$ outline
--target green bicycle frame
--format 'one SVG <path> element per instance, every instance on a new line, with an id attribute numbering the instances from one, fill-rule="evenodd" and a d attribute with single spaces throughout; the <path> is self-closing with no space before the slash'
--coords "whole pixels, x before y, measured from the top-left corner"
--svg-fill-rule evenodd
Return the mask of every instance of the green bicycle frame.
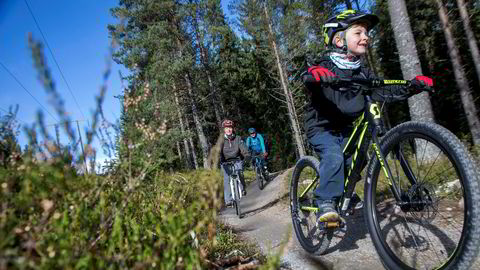
<path id="1" fill-rule="evenodd" d="M 361 152 L 361 146 L 365 143 L 367 131 L 371 125 L 370 131 L 371 135 L 372 146 L 391 189 L 397 201 L 400 201 L 400 197 L 397 186 L 392 181 L 393 177 L 383 154 L 380 150 L 378 136 L 382 133 L 381 118 L 381 111 L 379 107 L 369 96 L 365 96 L 367 104 L 365 111 L 354 122 L 354 126 L 353 131 L 346 144 L 343 150 L 344 155 L 352 156 L 351 164 L 344 182 L 344 194 L 351 195 L 356 183 L 349 182 L 353 171 L 357 169 L 357 161 L 361 155 L 367 154 Z M 303 198 L 307 192 L 313 188 L 319 180 L 317 176 L 302 193 L 299 198 Z M 345 211 L 347 208 L 350 198 L 348 197 L 341 200 L 340 210 Z M 400 151 L 398 155 L 402 165 L 402 167 L 409 168 L 408 164 Z M 300 210 L 318 212 L 318 207 L 306 206 L 302 206 Z M 409 174 L 408 177 L 411 181 L 416 181 L 413 176 L 413 174 Z M 408 172 L 412 170 L 404 170 Z"/>

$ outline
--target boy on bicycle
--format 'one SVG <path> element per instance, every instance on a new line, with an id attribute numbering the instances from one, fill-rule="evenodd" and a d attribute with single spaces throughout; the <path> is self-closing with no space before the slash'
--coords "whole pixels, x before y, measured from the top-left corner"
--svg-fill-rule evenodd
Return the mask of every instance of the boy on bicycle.
<path id="1" fill-rule="evenodd" d="M 345 165 L 343 150 L 352 131 L 353 121 L 363 112 L 365 101 L 360 89 L 354 85 L 348 86 L 335 84 L 339 78 L 363 78 L 372 79 L 377 77 L 369 69 L 361 64 L 361 57 L 366 53 L 369 39 L 368 31 L 380 21 L 376 15 L 363 13 L 355 10 L 346 10 L 336 16 L 329 18 L 323 27 L 325 44 L 327 52 L 316 65 L 308 67 L 307 74 L 303 78 L 310 97 L 310 102 L 305 114 L 307 139 L 320 158 L 319 176 L 320 182 L 314 192 L 318 209 L 317 222 L 336 221 L 340 218 L 335 207 L 343 192 Z M 372 95 L 373 101 L 389 102 L 406 99 L 419 92 L 410 91 L 414 89 L 419 90 L 430 90 L 433 83 L 431 78 L 419 75 L 411 81 L 411 87 L 403 86 L 388 86 L 375 89 Z"/>
<path id="2" fill-rule="evenodd" d="M 252 155 L 260 155 L 260 153 L 263 157 L 263 162 L 264 170 L 268 176 L 267 163 L 266 157 L 267 159 L 268 154 L 266 150 L 265 143 L 264 139 L 262 135 L 256 132 L 255 127 L 254 129 L 253 127 L 248 129 L 249 137 L 247 137 L 246 142 L 247 149 L 252 152 Z M 255 159 L 252 159 L 253 164 L 255 161 Z M 252 165 L 255 166 L 255 164 Z"/>
<path id="3" fill-rule="evenodd" d="M 243 194 L 245 197 L 246 193 L 246 186 L 243 173 L 243 159 L 248 158 L 248 151 L 240 137 L 235 135 L 234 128 L 234 122 L 226 118 L 222 123 L 222 127 L 224 131 L 224 140 L 221 145 L 220 162 L 221 164 L 227 161 L 235 160 L 235 168 L 241 171 L 239 176 L 242 186 Z M 221 165 L 224 177 L 224 195 L 225 205 L 228 206 L 232 205 L 232 197 L 229 180 L 229 176 L 232 172 L 228 170 L 227 166 Z"/>

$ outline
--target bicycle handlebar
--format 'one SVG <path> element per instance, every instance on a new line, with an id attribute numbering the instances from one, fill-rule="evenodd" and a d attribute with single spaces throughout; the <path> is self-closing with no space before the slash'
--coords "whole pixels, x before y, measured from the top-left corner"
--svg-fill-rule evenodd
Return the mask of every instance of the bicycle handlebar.
<path id="1" fill-rule="evenodd" d="M 383 80 L 375 79 L 353 78 L 339 78 L 337 77 L 336 81 L 328 84 L 336 85 L 347 84 L 355 83 L 353 84 L 358 84 L 369 87 L 370 88 L 380 87 L 388 85 L 404 85 L 409 86 L 411 85 L 411 81 L 407 80 Z M 309 74 L 305 74 L 303 77 L 303 81 L 306 83 L 320 83 L 313 76 Z"/>
<path id="2" fill-rule="evenodd" d="M 243 160 L 239 158 L 234 158 L 236 159 L 231 159 L 220 163 L 220 165 L 234 165 L 236 162 L 241 161 Z"/>

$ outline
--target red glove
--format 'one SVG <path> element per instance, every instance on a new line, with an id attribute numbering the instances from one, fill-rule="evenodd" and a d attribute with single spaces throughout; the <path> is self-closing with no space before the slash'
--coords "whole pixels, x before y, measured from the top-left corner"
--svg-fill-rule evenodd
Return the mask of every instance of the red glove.
<path id="1" fill-rule="evenodd" d="M 308 73 L 312 75 L 315 79 L 318 82 L 331 83 L 337 80 L 337 76 L 334 73 L 327 69 L 321 66 L 312 66 L 308 68 Z"/>
<path id="2" fill-rule="evenodd" d="M 268 154 L 269 153 L 265 152 L 263 154 L 264 158 L 267 158 Z"/>
<path id="3" fill-rule="evenodd" d="M 432 88 L 434 84 L 432 78 L 425 76 L 421 75 L 417 75 L 412 81 L 411 79 L 411 84 L 415 90 L 419 91 L 419 92 L 423 91 L 434 92 L 434 89 Z"/>

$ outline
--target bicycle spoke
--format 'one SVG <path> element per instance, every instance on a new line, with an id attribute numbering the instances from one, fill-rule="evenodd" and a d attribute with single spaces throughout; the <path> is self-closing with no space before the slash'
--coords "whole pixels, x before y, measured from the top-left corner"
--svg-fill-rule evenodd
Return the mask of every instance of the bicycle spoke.
<path id="1" fill-rule="evenodd" d="M 405 225 L 412 236 L 414 243 L 417 249 L 418 249 L 418 245 L 416 240 L 415 237 L 415 236 L 412 231 L 408 225 L 408 221 L 406 220 L 405 215 L 402 215 L 402 217 L 403 217 L 405 221 Z"/>
<path id="2" fill-rule="evenodd" d="M 425 179 L 429 173 L 433 168 L 441 153 L 440 154 L 440 150 L 438 154 L 435 158 L 435 159 L 431 165 L 429 170 L 427 172 L 423 178 Z M 421 183 L 423 182 L 421 181 L 420 181 Z"/>

